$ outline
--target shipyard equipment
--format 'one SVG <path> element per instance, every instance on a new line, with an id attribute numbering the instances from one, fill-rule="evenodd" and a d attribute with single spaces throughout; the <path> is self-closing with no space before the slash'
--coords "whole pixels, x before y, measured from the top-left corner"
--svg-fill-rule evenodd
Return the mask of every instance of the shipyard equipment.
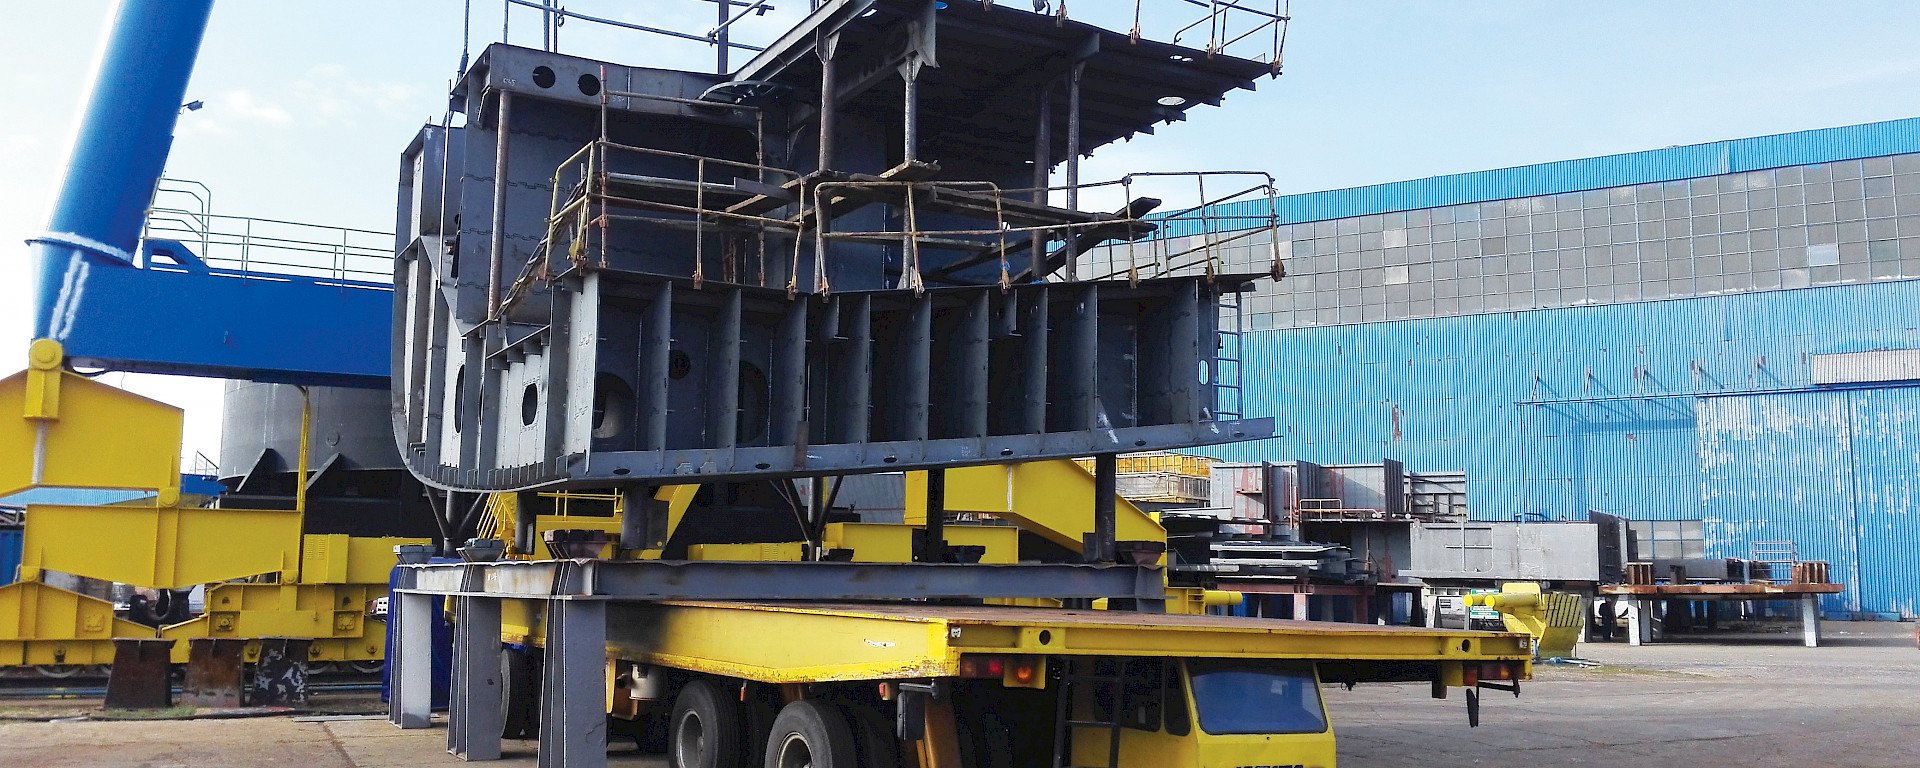
<path id="1" fill-rule="evenodd" d="M 180 495 L 181 411 L 98 383 L 71 370 L 81 366 L 152 372 L 290 377 L 307 384 L 365 382 L 368 376 L 329 364 L 332 345 L 281 336 L 263 344 L 260 317 L 303 307 L 349 308 L 369 294 L 366 284 L 334 276 L 249 280 L 239 271 L 209 262 L 205 232 L 194 244 L 143 234 L 191 66 L 210 11 L 209 2 L 168 3 L 132 0 L 121 3 L 89 96 L 62 187 L 45 233 L 30 241 L 41 274 L 29 370 L 1 381 L 0 495 L 41 487 L 124 489 L 149 494 L 126 504 L 96 507 L 29 505 L 18 581 L 0 589 L 0 664 L 62 668 L 111 662 L 116 639 L 135 641 L 140 659 L 160 655 L 185 663 L 198 640 L 240 640 L 231 650 L 249 662 L 260 656 L 259 637 L 284 636 L 308 639 L 303 660 L 369 662 L 384 656 L 384 631 L 365 614 L 394 563 L 393 546 L 426 542 L 414 537 L 425 518 L 386 508 L 353 521 L 353 503 L 377 501 L 340 450 L 324 455 L 317 474 L 311 461 L 312 425 L 305 390 L 288 389 L 277 408 L 255 408 L 250 417 L 282 419 L 279 436 L 265 435 L 236 485 L 249 492 L 206 508 Z M 157 628 L 118 619 L 110 602 L 56 587 L 44 579 L 53 572 L 160 590 L 162 594 L 208 584 L 204 615 Z M 347 313 L 337 331 L 382 313 Z M 308 516 L 311 490 L 331 512 Z M 288 355 L 311 354 L 304 367 Z"/>
<path id="2" fill-rule="evenodd" d="M 538 734 L 543 765 L 599 766 L 610 734 L 661 722 L 678 766 L 1332 765 L 1333 738 L 1318 684 L 1410 680 L 1466 689 L 1472 718 L 1481 686 L 1513 690 L 1530 672 L 1528 639 L 1516 634 L 1254 620 L 1205 614 L 1236 600 L 1191 574 L 1169 582 L 1166 527 L 1116 495 L 1117 454 L 1268 437 L 1273 420 L 1245 415 L 1238 396 L 1238 293 L 1282 267 L 1227 273 L 1211 234 L 1242 194 L 1272 196 L 1271 182 L 1213 197 L 1176 212 L 1132 193 L 1112 212 L 1082 211 L 1079 159 L 1278 71 L 1283 12 L 1241 3 L 1203 5 L 1204 49 L 1086 25 L 1043 3 L 1039 13 L 976 1 L 829 0 L 738 69 L 714 74 L 636 67 L 558 53 L 558 19 L 592 19 L 543 2 L 543 49 L 495 45 L 464 66 L 449 105 L 466 119 L 423 127 L 403 156 L 390 320 L 369 324 L 364 282 L 333 275 L 272 290 L 355 313 L 323 338 L 269 346 L 239 324 L 258 296 L 220 307 L 178 340 L 106 331 L 147 318 L 128 286 L 162 280 L 215 294 L 232 287 L 183 240 L 136 250 L 138 200 L 151 192 L 207 3 L 173 15 L 151 0 L 128 1 L 88 121 L 63 204 L 119 206 L 98 222 L 59 214 L 35 247 L 45 267 L 32 371 L 0 383 L 0 403 L 27 416 L 4 434 L 9 456 L 35 457 L 0 486 L 84 485 L 152 489 L 152 505 L 100 510 L 28 510 L 31 564 L 163 587 L 217 580 L 206 617 L 160 630 L 161 638 L 257 631 L 367 644 L 366 589 L 401 540 L 315 532 L 316 488 L 342 499 L 392 478 L 389 456 L 344 430 L 314 466 L 314 386 L 374 384 L 366 325 L 392 329 L 391 411 L 397 457 L 428 491 L 436 529 L 468 562 L 401 566 L 394 575 L 391 720 L 407 729 L 430 725 L 437 597 L 456 618 L 448 747 L 468 760 L 498 758 L 502 736 Z M 248 378 L 307 389 L 236 387 L 235 398 L 269 400 L 227 470 L 237 503 L 292 492 L 293 504 L 202 508 L 178 504 L 178 412 L 113 391 L 65 369 L 77 365 Z M 847 474 L 907 470 L 900 522 L 851 521 L 833 511 Z M 85 527 L 116 527 L 148 555 L 88 571 L 72 545 Z M 1148 244 L 1150 270 L 1080 280 L 1079 258 L 1103 243 Z M 84 604 L 60 615 L 96 635 L 130 632 Z M 127 126 L 98 104 L 121 89 L 140 99 Z M 1264 61 L 1231 54 L 1233 42 L 1273 34 Z M 405 527 L 412 500 L 404 490 L 378 525 Z M 721 2 L 721 18 L 758 11 L 765 3 Z M 301 393 L 299 436 L 285 424 L 293 392 Z M 163 61 L 116 62 L 133 50 L 159 51 Z M 314 630 L 274 623 L 306 611 Z M 110 475 L 86 461 L 119 452 Z"/>
<path id="3" fill-rule="evenodd" d="M 1543 591 L 1537 582 L 1510 582 L 1501 584 L 1501 592 L 1496 594 L 1469 594 L 1464 597 L 1467 607 L 1484 607 L 1499 612 L 1508 630 L 1527 634 L 1534 639 L 1534 654 L 1536 658 L 1571 658 L 1584 623 L 1583 597 L 1572 593 Z"/>

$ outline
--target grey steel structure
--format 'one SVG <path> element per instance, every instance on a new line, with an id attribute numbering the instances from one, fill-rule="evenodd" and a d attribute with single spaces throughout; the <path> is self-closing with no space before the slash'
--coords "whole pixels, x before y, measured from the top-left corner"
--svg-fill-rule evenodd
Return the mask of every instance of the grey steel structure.
<path id="1" fill-rule="evenodd" d="M 1148 237 L 1155 200 L 1140 198 L 1112 213 L 1078 211 L 1078 158 L 1098 146 L 1146 132 L 1275 70 L 1271 64 L 1173 45 L 989 3 L 912 0 L 839 0 L 820 9 L 732 76 L 634 67 L 503 45 L 490 46 L 466 72 L 451 98 L 466 127 L 428 126 L 403 156 L 393 375 L 395 427 L 404 461 L 424 482 L 453 491 L 495 491 L 841 474 L 1167 449 L 1268 437 L 1273 421 L 1235 414 L 1237 369 L 1223 358 L 1222 308 L 1266 270 L 1130 281 L 1075 281 L 1075 262 L 1099 243 Z M 1050 200 L 1046 171 L 1066 164 L 1065 206 Z"/>

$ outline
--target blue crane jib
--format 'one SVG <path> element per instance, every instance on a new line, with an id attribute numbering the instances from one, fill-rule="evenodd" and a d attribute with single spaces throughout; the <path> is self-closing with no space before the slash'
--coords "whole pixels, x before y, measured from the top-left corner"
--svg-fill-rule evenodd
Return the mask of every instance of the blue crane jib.
<path id="1" fill-rule="evenodd" d="M 34 337 L 60 341 L 73 365 L 132 371 L 385 388 L 389 358 L 378 340 L 388 337 L 391 301 L 387 275 L 354 275 L 321 267 L 302 274 L 251 265 L 243 258 L 209 265 L 207 247 L 221 248 L 204 212 L 194 220 L 199 236 L 168 242 L 141 239 L 149 208 L 165 163 L 191 71 L 211 10 L 212 0 L 125 0 L 119 6 L 85 102 L 66 171 L 44 233 L 29 241 L 37 272 Z"/>
<path id="2" fill-rule="evenodd" d="M 853 473 L 1177 448 L 1271 436 L 1274 422 L 1223 409 L 1221 393 L 1238 385 L 1220 351 L 1232 328 L 1220 311 L 1260 276 L 1195 269 L 1156 279 L 1077 280 L 1076 263 L 1097 246 L 1149 237 L 1156 200 L 1140 197 L 1109 213 L 1078 210 L 1078 158 L 1094 148 L 1150 130 L 1273 71 L 1271 64 L 1162 43 L 1000 5 L 906 0 L 830 1 L 732 76 L 643 68 L 503 45 L 490 46 L 457 83 L 452 103 L 467 116 L 464 128 L 427 127 L 403 156 L 400 233 L 407 242 L 395 263 L 392 387 L 398 444 L 415 475 L 442 488 L 478 491 Z M 1066 206 L 1045 190 L 1050 168 L 1067 164 Z"/>

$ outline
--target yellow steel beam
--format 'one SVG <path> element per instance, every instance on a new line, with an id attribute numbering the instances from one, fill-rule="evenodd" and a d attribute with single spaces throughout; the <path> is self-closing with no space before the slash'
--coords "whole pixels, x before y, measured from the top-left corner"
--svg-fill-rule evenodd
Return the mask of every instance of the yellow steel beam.
<path id="1" fill-rule="evenodd" d="M 385 624 L 366 618 L 366 608 L 372 600 L 386 593 L 385 581 L 379 584 L 274 584 L 230 583 L 214 585 L 207 590 L 206 614 L 189 621 L 162 628 L 159 636 L 180 640 L 173 649 L 174 662 L 183 663 L 187 660 L 188 637 L 240 638 L 281 637 L 315 638 L 310 654 L 313 660 L 371 660 L 383 657 Z"/>
<path id="2" fill-rule="evenodd" d="M 113 659 L 112 638 L 117 637 L 154 637 L 154 629 L 115 617 L 113 605 L 107 601 L 33 581 L 23 581 L 0 587 L 0 666 L 27 665 L 76 665 L 109 664 Z"/>
<path id="3" fill-rule="evenodd" d="M 618 658 L 773 683 L 902 678 L 957 674 L 960 653 L 1005 653 L 1056 655 L 1438 661 L 1447 664 L 1489 661 L 1525 662 L 1531 658 L 1531 640 L 1524 635 L 1222 617 L 987 607 L 911 606 L 806 606 L 767 604 L 677 602 L 652 604 L 615 604 L 609 607 L 610 654 Z M 767 637 L 784 638 L 780 643 L 765 643 Z"/>
<path id="4" fill-rule="evenodd" d="M 179 459 L 183 415 L 179 409 L 108 386 L 60 369 L 62 359 L 58 343 L 43 339 L 32 344 L 28 370 L 0 380 L 0 496 L 35 487 L 107 488 L 155 491 L 161 505 L 178 503 Z"/>
<path id="5" fill-rule="evenodd" d="M 173 507 L 30 505 L 27 512 L 24 539 L 22 579 L 32 579 L 43 569 L 147 587 L 173 589 L 264 574 L 279 574 L 283 582 L 297 579 L 300 545 L 301 514 L 295 510 L 257 510 Z"/>
<path id="6" fill-rule="evenodd" d="M 981 466 L 947 470 L 945 509 L 950 512 L 973 512 L 996 515 L 1075 552 L 1080 550 L 1084 535 L 1093 532 L 1094 478 L 1085 468 L 1070 460 L 1052 460 L 1016 464 Z M 1116 539 L 1122 541 L 1165 541 L 1165 529 L 1126 499 L 1116 498 Z M 924 526 L 926 517 L 926 473 L 908 472 L 906 480 L 906 524 Z"/>
<path id="7" fill-rule="evenodd" d="M 609 655 L 616 658 L 768 683 L 830 682 L 958 675 L 958 655 L 945 647 L 945 627 L 937 622 L 898 621 L 829 612 L 743 610 L 719 604 L 614 603 L 608 606 Z"/>
<path id="8" fill-rule="evenodd" d="M 366 612 L 372 601 L 386 593 L 387 579 L 396 561 L 395 546 L 432 543 L 429 539 L 388 537 L 354 537 L 336 534 L 304 536 L 299 583 L 229 583 L 212 585 L 207 592 L 203 616 L 160 629 L 160 636 L 182 640 L 172 648 L 175 662 L 186 662 L 189 637 L 247 638 L 297 637 L 314 639 L 309 656 L 314 661 L 374 660 L 384 657 L 385 624 L 368 618 Z M 252 659 L 259 653 L 257 643 L 248 643 L 247 658 Z"/>

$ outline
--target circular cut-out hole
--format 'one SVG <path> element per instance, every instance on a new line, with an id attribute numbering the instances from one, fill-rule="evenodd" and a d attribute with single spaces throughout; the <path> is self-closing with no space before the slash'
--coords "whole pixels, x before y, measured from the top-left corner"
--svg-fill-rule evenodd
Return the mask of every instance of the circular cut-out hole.
<path id="1" fill-rule="evenodd" d="M 755 465 L 756 469 L 764 470 L 769 469 L 771 465 L 768 463 L 762 462 Z"/>
<path id="2" fill-rule="evenodd" d="M 1051 643 L 1052 638 L 1050 630 L 1043 629 L 1038 634 L 1038 640 L 1041 645 L 1046 645 Z"/>
<path id="3" fill-rule="evenodd" d="M 556 78 L 555 72 L 549 67 L 543 65 L 536 67 L 533 71 L 532 79 L 535 85 L 540 88 L 545 89 L 549 88 L 555 84 Z"/>
<path id="4" fill-rule="evenodd" d="M 1005 456 L 1010 456 L 1014 453 L 1013 449 L 1008 448 L 1004 448 L 1000 450 L 1000 455 Z"/>
<path id="5" fill-rule="evenodd" d="M 523 426 L 531 426 L 537 418 L 539 402 L 538 384 L 528 384 L 523 390 L 523 394 L 521 406 Z"/>
<path id="6" fill-rule="evenodd" d="M 889 464 L 897 462 L 897 457 L 893 456 L 888 456 L 883 459 L 883 463 L 889 463 Z"/>
<path id="7" fill-rule="evenodd" d="M 1471 640 L 1463 640 L 1460 645 L 1460 650 L 1463 652 L 1470 652 L 1471 648 Z"/>
<path id="8" fill-rule="evenodd" d="M 613 469 L 613 474 L 617 475 L 622 476 L 626 475 L 630 473 L 629 469 L 624 467 Z"/>
<path id="9" fill-rule="evenodd" d="M 598 78 L 591 74 L 582 74 L 578 80 L 578 89 L 583 95 L 590 96 L 598 95 L 601 89 L 601 84 Z"/>
<path id="10" fill-rule="evenodd" d="M 669 356 L 668 375 L 670 379 L 678 380 L 686 378 L 691 373 L 692 367 L 690 356 L 682 350 L 672 350 Z"/>
<path id="11" fill-rule="evenodd" d="M 1145 440 L 1136 440 L 1133 444 L 1137 447 L 1145 446 L 1147 444 Z"/>

